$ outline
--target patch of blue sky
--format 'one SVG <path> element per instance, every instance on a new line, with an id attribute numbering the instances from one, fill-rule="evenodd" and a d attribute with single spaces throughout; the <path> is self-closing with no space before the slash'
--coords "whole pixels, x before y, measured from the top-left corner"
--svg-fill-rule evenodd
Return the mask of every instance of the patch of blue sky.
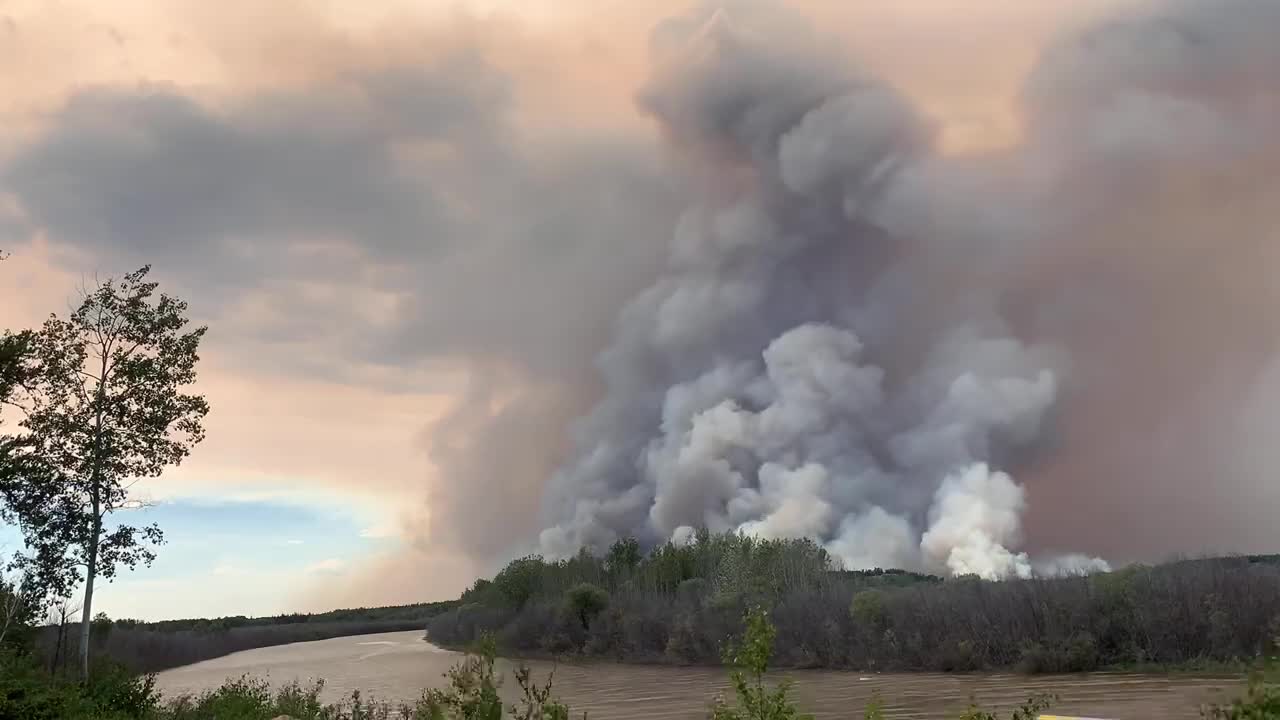
<path id="1" fill-rule="evenodd" d="M 206 574 L 231 568 L 249 571 L 284 571 L 306 566 L 330 558 L 350 559 L 369 551 L 370 540 L 360 534 L 373 520 L 352 508 L 296 503 L 278 500 L 250 501 L 198 498 L 169 500 L 152 507 L 119 515 L 120 520 L 138 524 L 157 523 L 165 533 L 166 543 L 158 549 L 156 563 L 142 573 L 149 579 L 159 580 L 199 573 Z"/>
<path id="2" fill-rule="evenodd" d="M 131 571 L 122 568 L 115 580 L 101 588 L 99 608 L 115 616 L 154 618 L 217 614 L 268 614 L 281 611 L 290 587 L 310 573 L 356 564 L 396 540 L 371 531 L 385 524 L 385 519 L 358 503 L 341 503 L 322 494 L 231 499 L 212 496 L 174 497 L 142 509 L 113 514 L 108 524 L 158 525 L 164 533 L 165 543 L 157 548 L 154 564 Z M 16 528 L 0 525 L 0 550 L 13 551 L 23 546 Z"/>

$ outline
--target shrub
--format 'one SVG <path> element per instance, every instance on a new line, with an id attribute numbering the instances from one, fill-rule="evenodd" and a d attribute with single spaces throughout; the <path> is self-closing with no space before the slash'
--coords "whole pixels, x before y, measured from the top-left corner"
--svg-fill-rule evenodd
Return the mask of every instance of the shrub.
<path id="1" fill-rule="evenodd" d="M 405 708 L 402 715 L 408 720 L 502 720 L 504 708 L 498 692 L 502 679 L 495 673 L 496 643 L 492 635 L 486 635 L 472 652 L 446 675 L 450 683 L 447 689 L 427 691 L 412 710 Z M 533 682 L 531 671 L 523 665 L 515 670 L 516 681 L 521 692 L 520 701 L 507 709 L 512 720 L 568 720 L 569 708 L 552 697 L 552 676 L 542 686 Z"/>
<path id="2" fill-rule="evenodd" d="M 1202 716 L 1214 720 L 1270 720 L 1280 717 L 1280 691 L 1266 682 L 1262 672 L 1256 672 L 1251 676 L 1246 696 L 1234 700 L 1226 705 L 1213 705 L 1203 708 L 1201 712 Z"/>
<path id="3" fill-rule="evenodd" d="M 523 607 L 538 591 L 544 564 L 541 556 L 531 555 L 511 562 L 493 578 L 492 584 L 508 604 L 518 609 Z"/>
<path id="4" fill-rule="evenodd" d="M 84 696 L 88 703 L 102 712 L 122 714 L 128 717 L 144 717 L 156 709 L 160 703 L 160 696 L 155 687 L 155 675 L 137 675 L 114 663 L 106 663 L 98 666 L 91 675 L 90 680 L 84 687 Z"/>
<path id="5" fill-rule="evenodd" d="M 859 592 L 855 594 L 850 606 L 850 615 L 856 624 L 874 634 L 882 633 L 887 622 L 886 598 L 884 592 L 872 589 Z"/>
<path id="6" fill-rule="evenodd" d="M 624 538 L 615 542 L 609 549 L 604 558 L 604 570 L 611 575 L 619 575 L 631 572 L 639 565 L 643 557 L 638 541 L 634 538 Z"/>
<path id="7" fill-rule="evenodd" d="M 1011 720 L 1037 720 L 1043 711 L 1049 708 L 1055 699 L 1053 695 L 1039 695 L 1031 698 L 1013 711 L 1011 715 Z M 975 704 L 971 703 L 970 707 L 960 715 L 960 720 L 997 720 L 997 716 L 991 712 L 980 708 Z"/>
<path id="8" fill-rule="evenodd" d="M 159 697 L 154 688 L 154 677 L 134 675 L 115 665 L 107 665 L 95 668 L 87 683 L 68 682 L 51 676 L 30 657 L 0 649 L 0 718 L 14 718 L 24 720 L 108 720 L 150 717 L 158 709 Z"/>
<path id="9" fill-rule="evenodd" d="M 746 619 L 746 629 L 740 645 L 726 646 L 725 663 L 735 668 L 730 675 L 731 683 L 737 696 L 738 706 L 734 707 L 722 698 L 716 700 L 712 714 L 713 720 L 813 720 L 811 715 L 801 714 L 790 698 L 790 681 L 782 681 L 772 691 L 766 687 L 764 679 L 773 650 L 776 629 L 769 623 L 767 613 L 760 608 L 751 610 Z"/>
<path id="10" fill-rule="evenodd" d="M 701 605 L 704 599 L 710 591 L 710 585 L 707 580 L 700 578 L 692 578 L 683 581 L 677 586 L 676 593 L 676 597 L 678 601 L 688 606 L 697 607 Z"/>
<path id="11" fill-rule="evenodd" d="M 1034 642 L 1024 646 L 1018 667 L 1021 672 L 1030 673 L 1063 673 L 1086 672 L 1097 669 L 1099 662 L 1099 653 L 1096 641 L 1092 635 L 1086 632 L 1078 632 L 1063 642 L 1051 645 Z"/>
<path id="12" fill-rule="evenodd" d="M 623 634 L 623 613 L 617 609 L 613 608 L 601 614 L 591 625 L 583 650 L 585 654 L 598 656 L 615 655 L 619 660 L 624 659 L 622 654 Z"/>
<path id="13" fill-rule="evenodd" d="M 674 623 L 665 648 L 665 655 L 678 662 L 688 664 L 708 659 L 705 646 L 692 618 L 686 616 L 679 619 Z"/>
<path id="14" fill-rule="evenodd" d="M 588 628 L 591 621 L 609 605 L 609 595 L 604 590 L 588 583 L 582 583 L 570 589 L 566 594 L 565 599 L 567 608 L 580 622 L 584 630 Z"/>

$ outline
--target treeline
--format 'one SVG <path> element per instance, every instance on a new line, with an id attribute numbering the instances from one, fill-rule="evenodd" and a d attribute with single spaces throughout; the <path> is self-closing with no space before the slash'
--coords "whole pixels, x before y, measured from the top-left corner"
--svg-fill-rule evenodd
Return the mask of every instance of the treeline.
<path id="1" fill-rule="evenodd" d="M 456 600 L 391 607 L 345 609 L 313 614 L 296 613 L 253 618 L 238 616 L 209 619 L 189 619 L 146 622 L 130 619 L 112 620 L 100 613 L 92 622 L 91 649 L 95 657 L 106 658 L 133 672 L 155 672 L 250 649 L 346 636 L 422 629 L 429 619 L 456 606 Z M 44 626 L 37 633 L 35 648 L 53 674 L 64 675 L 68 672 L 67 661 L 78 644 L 79 630 L 77 626 L 58 623 Z"/>
<path id="2" fill-rule="evenodd" d="M 141 629 L 165 632 L 183 631 L 214 632 L 235 628 L 301 624 L 306 623 L 364 623 L 386 621 L 409 622 L 422 622 L 456 606 L 457 601 L 436 602 L 384 607 L 339 609 L 320 613 L 293 613 L 256 617 L 236 616 L 166 620 L 149 622 L 130 619 L 111 620 L 113 626 L 117 628 Z"/>
<path id="3" fill-rule="evenodd" d="M 263 678 L 240 677 L 199 695 L 164 698 L 156 691 L 154 677 L 134 675 L 112 666 L 97 666 L 84 682 L 71 683 L 52 677 L 0 645 L 0 718 L 110 720 L 422 720 L 568 720 L 575 715 L 554 692 L 551 676 L 538 683 L 526 665 L 514 669 L 515 702 L 504 702 L 500 689 L 505 679 L 496 668 L 496 642 L 486 634 L 472 651 L 446 674 L 447 687 L 426 689 L 414 703 L 383 703 L 353 691 L 335 704 L 321 702 L 322 680 L 303 688 L 296 680 L 275 689 Z M 731 694 L 712 697 L 704 708 L 711 720 L 813 720 L 793 699 L 790 681 L 773 682 L 767 675 L 772 663 L 777 632 L 767 613 L 755 607 L 744 617 L 744 634 L 726 644 L 723 659 L 728 666 Z M 1261 665 L 1250 681 L 1247 694 L 1226 704 L 1202 707 L 1201 716 L 1215 720 L 1238 720 L 1280 717 L 1280 690 L 1266 680 L 1268 667 Z M 977 705 L 973 699 L 958 716 L 960 720 L 1034 720 L 1058 699 L 1053 694 L 1034 695 L 1003 716 Z M 876 694 L 861 712 L 865 720 L 885 720 L 887 704 Z"/>
<path id="4" fill-rule="evenodd" d="M 1193 560 L 1084 576 L 991 582 L 971 577 L 948 579 L 889 570 L 837 572 L 823 548 L 808 540 L 763 541 L 736 535 L 702 534 L 689 546 L 666 544 L 645 555 L 633 540 L 619 541 L 602 558 L 583 553 L 567 561 L 548 562 L 534 555 L 512 562 L 491 580 L 480 580 L 462 596 L 458 607 L 436 616 L 427 626 L 432 642 L 461 648 L 491 631 L 504 651 L 517 654 L 598 657 L 641 662 L 717 663 L 724 639 L 740 631 L 744 610 L 758 604 L 768 609 L 777 629 L 776 660 L 785 666 L 897 670 L 961 671 L 1014 668 L 1029 672 L 1078 672 L 1110 667 L 1207 665 L 1250 661 L 1268 650 L 1280 624 L 1280 566 L 1275 555 Z"/>

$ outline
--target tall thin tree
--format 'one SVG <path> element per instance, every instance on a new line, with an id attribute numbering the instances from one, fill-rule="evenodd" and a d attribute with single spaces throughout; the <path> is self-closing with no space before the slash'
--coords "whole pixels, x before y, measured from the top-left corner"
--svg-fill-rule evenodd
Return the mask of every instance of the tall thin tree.
<path id="1" fill-rule="evenodd" d="M 141 527 L 107 521 L 114 512 L 140 506 L 130 491 L 139 478 L 157 477 L 168 467 L 180 464 L 204 436 L 203 421 L 209 406 L 203 397 L 183 391 L 196 380 L 197 351 L 207 328 L 188 329 L 187 303 L 156 291 L 158 284 L 146 280 L 149 265 L 120 279 L 103 282 L 85 292 L 80 306 L 65 319 L 52 315 L 30 339 L 36 370 L 23 386 L 21 434 L 7 439 L 17 460 L 0 477 L 0 495 L 22 529 L 33 565 L 33 575 L 51 596 L 66 597 L 75 585 L 84 580 L 79 658 L 81 675 L 87 678 L 94 588 L 98 578 L 111 579 L 119 568 L 151 563 L 155 556 L 152 547 L 164 541 L 162 533 L 155 524 Z"/>

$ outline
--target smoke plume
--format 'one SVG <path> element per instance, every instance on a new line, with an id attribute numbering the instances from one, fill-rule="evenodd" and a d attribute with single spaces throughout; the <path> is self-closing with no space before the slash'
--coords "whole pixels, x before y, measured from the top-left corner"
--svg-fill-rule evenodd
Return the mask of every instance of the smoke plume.
<path id="1" fill-rule="evenodd" d="M 1115 406 L 1095 389 L 1129 381 L 1150 389 L 1160 378 L 1147 337 L 1156 322 L 1198 323 L 1188 291 L 1215 292 L 1221 285 L 1203 276 L 1233 266 L 1236 254 L 1182 219 L 1225 198 L 1244 199 L 1275 190 L 1280 51 L 1270 39 L 1280 28 L 1280 6 L 1263 0 L 1175 2 L 1146 6 L 1065 37 L 1044 53 L 1021 98 L 1022 138 L 1016 147 L 979 156 L 947 156 L 936 151 L 932 123 L 892 86 L 858 70 L 794 15 L 767 2 L 715 2 L 659 26 L 653 34 L 654 73 L 638 100 L 670 145 L 674 162 L 697 190 L 670 241 L 668 268 L 620 313 L 611 345 L 598 358 L 604 397 L 574 428 L 575 453 L 550 481 L 541 550 L 556 557 L 632 535 L 648 543 L 688 539 L 693 528 L 816 539 L 848 567 L 898 566 L 990 578 L 1090 571 L 1108 566 L 1087 554 L 1027 553 L 1024 522 L 1034 498 L 1017 476 L 1054 477 L 1060 491 L 1078 482 L 1062 473 L 1091 451 L 1078 442 L 1081 419 Z M 1096 445 L 1149 447 L 1137 425 Z M 1257 246 L 1261 223 L 1228 224 L 1241 246 Z M 1186 358 L 1167 358 L 1171 380 L 1195 384 L 1204 368 L 1177 375 Z M 1197 263 L 1202 288 L 1188 287 L 1177 269 Z M 1255 311 L 1256 287 L 1245 287 L 1239 309 Z M 1263 355 L 1250 353 L 1238 368 L 1246 378 Z M 1179 338 L 1213 333 L 1213 327 L 1184 327 Z"/>

